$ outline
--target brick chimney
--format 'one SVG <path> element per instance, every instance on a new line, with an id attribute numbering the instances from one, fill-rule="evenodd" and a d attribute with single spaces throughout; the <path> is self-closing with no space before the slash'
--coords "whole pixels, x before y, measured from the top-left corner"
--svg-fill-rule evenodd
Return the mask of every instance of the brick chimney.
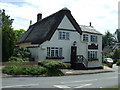
<path id="1" fill-rule="evenodd" d="M 92 23 L 90 21 L 90 27 Z"/>
<path id="2" fill-rule="evenodd" d="M 42 19 L 42 15 L 43 14 L 39 13 L 37 15 L 37 22 Z"/>

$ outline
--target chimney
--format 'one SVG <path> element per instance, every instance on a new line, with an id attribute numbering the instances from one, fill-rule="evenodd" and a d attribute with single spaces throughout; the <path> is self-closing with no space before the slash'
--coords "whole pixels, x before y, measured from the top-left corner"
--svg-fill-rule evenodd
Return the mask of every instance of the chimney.
<path id="1" fill-rule="evenodd" d="M 39 13 L 37 15 L 37 22 L 42 19 L 42 15 L 43 14 Z"/>
<path id="2" fill-rule="evenodd" d="M 90 27 L 92 23 L 90 21 Z"/>
<path id="3" fill-rule="evenodd" d="M 93 28 L 91 21 L 89 26 Z"/>
<path id="4" fill-rule="evenodd" d="M 30 25 L 32 25 L 32 20 L 30 20 Z"/>

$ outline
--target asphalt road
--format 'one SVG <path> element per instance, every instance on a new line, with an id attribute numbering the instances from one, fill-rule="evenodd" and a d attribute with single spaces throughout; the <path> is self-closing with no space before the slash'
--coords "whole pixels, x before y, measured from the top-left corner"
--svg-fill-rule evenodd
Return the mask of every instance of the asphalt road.
<path id="1" fill-rule="evenodd" d="M 22 77 L 12 78 L 14 77 L 10 78 L 3 78 L 2 81 L 2 88 L 108 88 L 114 86 L 118 86 L 118 72 L 110 72 L 108 73 L 103 73 L 95 74 L 79 75 L 66 76 L 50 77 Z"/>

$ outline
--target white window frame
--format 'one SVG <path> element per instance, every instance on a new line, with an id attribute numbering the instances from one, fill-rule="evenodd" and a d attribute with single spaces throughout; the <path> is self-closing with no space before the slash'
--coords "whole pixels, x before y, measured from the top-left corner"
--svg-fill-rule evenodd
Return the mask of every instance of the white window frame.
<path id="1" fill-rule="evenodd" d="M 63 49 L 60 47 L 47 47 L 47 57 L 62 57 Z"/>
<path id="2" fill-rule="evenodd" d="M 97 58 L 98 54 L 97 56 L 98 52 L 96 51 L 88 51 L 88 59 L 97 59 Z"/>
<path id="3" fill-rule="evenodd" d="M 83 34 L 83 41 L 88 42 L 89 41 L 89 37 L 88 34 Z"/>
<path id="4" fill-rule="evenodd" d="M 69 32 L 65 32 L 59 31 L 58 39 L 63 40 L 69 40 L 70 34 Z"/>
<path id="5" fill-rule="evenodd" d="M 91 35 L 90 37 L 90 41 L 93 42 L 97 42 L 98 41 L 98 37 L 95 35 Z"/>

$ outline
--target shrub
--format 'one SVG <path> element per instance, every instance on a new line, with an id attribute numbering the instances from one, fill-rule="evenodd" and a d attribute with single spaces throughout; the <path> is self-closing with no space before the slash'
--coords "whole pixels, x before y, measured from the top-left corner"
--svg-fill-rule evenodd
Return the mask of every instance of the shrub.
<path id="1" fill-rule="evenodd" d="M 59 61 L 49 60 L 44 60 L 46 61 L 42 61 L 41 64 L 43 66 L 47 68 L 58 69 L 66 68 L 68 66 L 64 63 Z"/>
<path id="2" fill-rule="evenodd" d="M 19 57 L 11 56 L 9 59 L 10 62 L 17 62 L 15 61 L 22 62 L 23 61 L 22 57 Z"/>
<path id="3" fill-rule="evenodd" d="M 60 71 L 62 70 L 56 69 L 51 69 L 47 68 L 47 71 L 45 75 L 48 76 L 60 76 L 65 75 Z"/>
<path id="4" fill-rule="evenodd" d="M 118 59 L 116 64 L 119 66 L 120 66 L 120 59 Z"/>
<path id="5" fill-rule="evenodd" d="M 113 57 L 115 64 L 119 58 L 120 60 L 120 49 L 116 49 L 114 52 Z"/>
<path id="6" fill-rule="evenodd" d="M 19 62 L 30 61 L 30 59 L 31 53 L 26 49 L 17 47 L 15 48 L 14 49 L 13 55 L 9 58 L 10 63 L 11 62 Z"/>
<path id="7" fill-rule="evenodd" d="M 10 66 L 6 66 L 2 69 L 3 73 L 5 73 L 11 75 L 42 75 L 46 73 L 47 71 L 47 69 L 43 67 L 39 66 L 27 66 L 13 65 L 8 65 Z"/>
<path id="8" fill-rule="evenodd" d="M 68 65 L 65 63 L 58 61 L 50 60 L 47 60 L 43 61 L 39 64 L 47 68 L 47 71 L 45 75 L 48 76 L 59 76 L 64 75 L 61 71 L 60 69 L 67 68 Z"/>

